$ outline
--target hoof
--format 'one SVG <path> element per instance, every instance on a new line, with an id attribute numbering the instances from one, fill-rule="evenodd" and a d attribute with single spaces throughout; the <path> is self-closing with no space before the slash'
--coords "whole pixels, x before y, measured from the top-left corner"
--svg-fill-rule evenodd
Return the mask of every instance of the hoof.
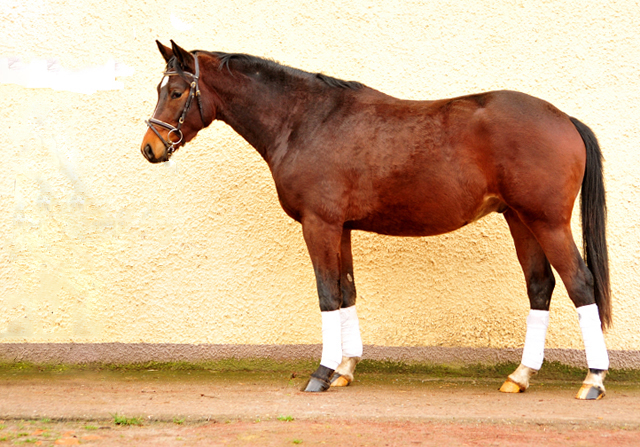
<path id="1" fill-rule="evenodd" d="M 602 389 L 590 384 L 583 384 L 576 396 L 576 399 L 585 400 L 598 400 L 604 397 L 606 392 Z"/>
<path id="2" fill-rule="evenodd" d="M 331 387 L 345 387 L 349 385 L 350 385 L 351 381 L 345 376 L 338 373 L 335 373 L 331 381 Z"/>
<path id="3" fill-rule="evenodd" d="M 305 386 L 302 389 L 302 391 L 307 392 L 323 392 L 329 389 L 330 383 L 312 376 Z"/>
<path id="4" fill-rule="evenodd" d="M 522 387 L 513 381 L 509 379 L 507 379 L 503 384 L 500 389 L 499 391 L 505 393 L 520 393 L 524 392 L 526 388 Z"/>
<path id="5" fill-rule="evenodd" d="M 499 390 L 505 393 L 523 393 L 529 386 L 530 378 L 538 372 L 535 370 L 522 364 L 520 364 L 516 370 L 511 374 L 508 377 Z"/>

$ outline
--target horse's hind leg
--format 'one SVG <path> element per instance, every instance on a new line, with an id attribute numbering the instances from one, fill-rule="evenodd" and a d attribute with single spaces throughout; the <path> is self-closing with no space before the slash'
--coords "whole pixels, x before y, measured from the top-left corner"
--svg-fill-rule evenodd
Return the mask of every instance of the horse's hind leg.
<path id="1" fill-rule="evenodd" d="M 359 322 L 356 311 L 356 291 L 353 273 L 353 263 L 351 247 L 351 230 L 344 229 L 341 241 L 341 270 L 340 283 L 342 295 L 342 306 L 340 310 L 341 322 L 342 354 L 342 361 L 336 369 L 331 382 L 331 386 L 348 386 L 354 379 L 354 375 L 355 368 L 361 357 L 363 349 L 359 326 Z"/>
<path id="2" fill-rule="evenodd" d="M 542 248 L 532 233 L 522 222 L 514 210 L 508 209 L 505 214 L 515 244 L 517 255 L 525 276 L 530 304 L 530 312 L 527 318 L 527 329 L 521 363 L 517 369 L 509 376 L 500 389 L 501 392 L 514 393 L 523 392 L 528 388 L 530 377 L 538 372 L 542 364 L 544 356 L 544 347 L 549 318 L 549 307 L 555 281 L 549 262 Z"/>
<path id="3" fill-rule="evenodd" d="M 552 225 L 547 222 L 536 221 L 528 224 L 539 242 L 551 264 L 562 278 L 570 298 L 577 308 L 586 354 L 589 371 L 582 387 L 576 397 L 580 399 L 598 399 L 604 396 L 605 392 L 603 381 L 609 366 L 609 359 L 605 343 L 597 305 L 595 301 L 593 275 L 585 264 L 576 246 L 572 236 L 569 222 L 562 224 Z"/>

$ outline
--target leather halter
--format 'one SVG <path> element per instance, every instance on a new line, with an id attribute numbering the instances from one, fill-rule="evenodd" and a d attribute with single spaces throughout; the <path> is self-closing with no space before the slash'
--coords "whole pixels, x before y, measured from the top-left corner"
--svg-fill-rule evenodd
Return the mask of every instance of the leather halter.
<path id="1" fill-rule="evenodd" d="M 178 121 L 177 127 L 152 117 L 144 122 L 158 137 L 163 143 L 169 156 L 177 150 L 176 146 L 182 142 L 183 136 L 181 128 L 195 96 L 197 99 L 201 119 L 204 127 L 205 123 L 201 99 L 201 94 L 198 83 L 200 72 L 197 54 L 194 54 L 195 68 L 195 73 L 172 71 L 168 71 L 163 74 L 166 76 L 187 76 L 191 78 L 189 90 L 189 95 L 181 115 Z M 163 138 L 154 126 L 159 126 L 168 130 L 167 139 Z M 171 136 L 172 132 L 178 137 L 177 141 L 172 141 Z"/>

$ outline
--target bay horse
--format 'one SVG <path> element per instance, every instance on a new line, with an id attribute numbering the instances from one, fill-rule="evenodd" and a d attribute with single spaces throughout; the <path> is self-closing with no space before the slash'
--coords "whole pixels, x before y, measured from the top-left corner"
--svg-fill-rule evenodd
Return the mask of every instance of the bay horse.
<path id="1" fill-rule="evenodd" d="M 612 323 L 607 247 L 605 234 L 606 210 L 601 149 L 593 132 L 584 124 L 541 99 L 513 91 L 494 91 L 449 99 L 422 101 L 397 99 L 356 82 L 290 68 L 270 60 L 244 54 L 185 50 L 171 41 L 171 48 L 156 41 L 167 67 L 158 89 L 158 102 L 141 145 L 141 153 L 150 163 L 167 162 L 172 154 L 217 119 L 228 124 L 261 154 L 271 170 L 282 209 L 302 226 L 303 234 L 314 269 L 322 319 L 322 355 L 320 364 L 303 389 L 312 393 L 350 384 L 363 349 L 355 306 L 356 298 L 351 247 L 351 231 L 360 230 L 395 236 L 430 236 L 454 231 L 492 212 L 502 213 L 507 221 L 526 282 L 530 308 L 521 363 L 502 385 L 501 392 L 523 392 L 542 365 L 551 297 L 556 282 L 551 267 L 557 270 L 576 308 L 585 345 L 588 373 L 576 397 L 591 400 L 605 396 L 604 379 L 610 363 L 602 331 Z M 580 190 L 584 260 L 575 244 L 570 225 L 573 207 Z"/>

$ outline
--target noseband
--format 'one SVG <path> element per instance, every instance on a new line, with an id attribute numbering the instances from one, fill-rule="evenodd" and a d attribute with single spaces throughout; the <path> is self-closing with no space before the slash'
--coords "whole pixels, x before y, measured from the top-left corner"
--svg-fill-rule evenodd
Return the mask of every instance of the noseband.
<path id="1" fill-rule="evenodd" d="M 176 146 L 182 142 L 183 136 L 181 128 L 195 96 L 197 98 L 201 119 L 204 127 L 205 124 L 201 99 L 201 94 L 198 83 L 200 71 L 197 54 L 194 54 L 195 68 L 195 73 L 172 71 L 168 71 L 163 74 L 166 76 L 181 76 L 185 75 L 191 78 L 189 96 L 179 119 L 177 127 L 152 117 L 148 120 L 144 122 L 158 137 L 163 143 L 169 156 L 176 151 Z M 167 139 L 163 138 L 155 126 L 159 126 L 168 130 Z M 171 134 L 176 134 L 177 141 L 172 141 Z"/>

